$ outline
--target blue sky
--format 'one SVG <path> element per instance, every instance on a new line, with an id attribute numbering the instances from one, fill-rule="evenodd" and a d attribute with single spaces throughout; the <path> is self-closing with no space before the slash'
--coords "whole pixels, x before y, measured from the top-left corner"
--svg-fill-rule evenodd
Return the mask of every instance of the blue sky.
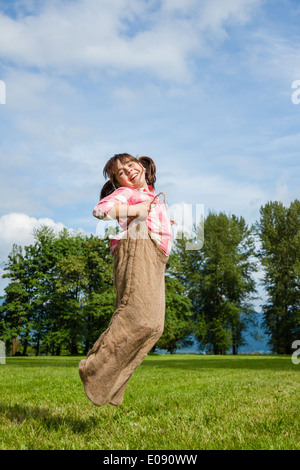
<path id="1" fill-rule="evenodd" d="M 0 257 L 4 262 L 13 243 L 25 244 L 30 242 L 33 228 L 43 222 L 58 230 L 64 227 L 96 234 L 98 221 L 92 217 L 92 211 L 104 182 L 102 171 L 107 159 L 116 153 L 126 152 L 136 155 L 149 155 L 157 164 L 157 191 L 165 191 L 170 206 L 185 204 L 204 204 L 206 215 L 209 210 L 244 216 L 249 225 L 259 218 L 259 207 L 271 200 L 279 200 L 287 205 L 299 196 L 300 107 L 292 102 L 292 82 L 300 80 L 299 33 L 300 3 L 294 0 L 28 0 L 0 1 L 0 78 L 6 85 L 6 104 L 0 104 L 1 178 L 0 191 Z"/>

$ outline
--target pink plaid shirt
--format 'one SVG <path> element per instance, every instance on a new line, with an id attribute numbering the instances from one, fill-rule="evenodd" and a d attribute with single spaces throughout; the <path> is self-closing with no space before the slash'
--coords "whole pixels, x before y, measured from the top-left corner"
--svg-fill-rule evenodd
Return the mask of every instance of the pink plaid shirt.
<path id="1" fill-rule="evenodd" d="M 151 185 L 148 185 L 149 190 L 143 189 L 136 189 L 125 187 L 121 187 L 117 189 L 111 194 L 100 201 L 94 208 L 93 215 L 98 218 L 104 220 L 113 220 L 110 216 L 106 215 L 115 204 L 124 204 L 133 205 L 138 204 L 144 201 L 151 201 L 156 195 Z M 145 220 L 148 228 L 151 233 L 151 237 L 156 241 L 166 255 L 169 256 L 172 246 L 172 234 L 171 223 L 165 207 L 159 197 L 155 199 L 155 203 L 151 206 L 151 210 L 148 216 Z M 111 248 L 113 255 L 117 245 L 122 238 L 126 238 L 128 234 L 128 230 L 131 220 L 123 218 L 118 218 L 119 225 L 123 228 L 123 232 L 115 236 L 110 242 Z"/>

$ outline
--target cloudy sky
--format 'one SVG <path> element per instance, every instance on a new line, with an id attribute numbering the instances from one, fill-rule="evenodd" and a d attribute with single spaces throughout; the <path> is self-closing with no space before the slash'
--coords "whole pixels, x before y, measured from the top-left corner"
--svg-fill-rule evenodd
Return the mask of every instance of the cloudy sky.
<path id="1" fill-rule="evenodd" d="M 83 230 L 87 233 L 97 233 L 97 221 L 91 214 L 104 181 L 102 173 L 106 160 L 116 153 L 128 152 L 136 156 L 149 155 L 157 164 L 157 191 L 165 191 L 170 206 L 186 203 L 191 205 L 204 204 L 205 213 L 211 210 L 244 216 L 249 225 L 259 218 L 259 207 L 272 199 L 288 204 L 299 196 L 300 96 L 296 88 L 300 79 L 300 0 L 0 0 L 0 140 L 1 144 L 0 201 L 0 261 L 5 261 L 13 243 L 25 244 L 30 242 L 33 228 L 42 223 L 59 230 L 63 227 Z"/>

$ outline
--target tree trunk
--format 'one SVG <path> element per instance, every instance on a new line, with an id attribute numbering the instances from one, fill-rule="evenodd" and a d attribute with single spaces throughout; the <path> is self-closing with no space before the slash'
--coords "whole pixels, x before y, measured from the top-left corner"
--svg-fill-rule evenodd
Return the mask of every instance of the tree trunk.
<path id="1" fill-rule="evenodd" d="M 222 351 L 217 345 L 213 345 L 213 349 L 214 355 L 222 355 Z"/>
<path id="2" fill-rule="evenodd" d="M 12 338 L 11 351 L 12 349 L 12 356 L 15 356 L 18 351 L 19 345 L 18 339 L 19 338 L 16 337 Z"/>
<path id="3" fill-rule="evenodd" d="M 72 343 L 71 346 L 71 355 L 78 355 L 78 349 L 76 344 L 74 343 Z"/>
<path id="4" fill-rule="evenodd" d="M 90 348 L 90 343 L 88 339 L 85 341 L 85 346 L 84 353 L 87 354 L 89 352 Z"/>
<path id="5" fill-rule="evenodd" d="M 38 356 L 39 355 L 40 341 L 38 337 L 36 347 L 35 356 Z"/>

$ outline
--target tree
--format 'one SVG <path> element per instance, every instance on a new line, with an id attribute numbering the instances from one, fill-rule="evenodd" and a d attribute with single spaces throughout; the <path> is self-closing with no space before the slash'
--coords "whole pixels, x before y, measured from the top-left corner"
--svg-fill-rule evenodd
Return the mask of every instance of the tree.
<path id="1" fill-rule="evenodd" d="M 190 309 L 191 305 L 191 301 L 184 292 L 185 290 L 178 280 L 167 275 L 165 278 L 166 286 L 166 311 L 164 331 L 163 334 L 156 344 L 158 348 L 165 349 L 172 354 L 180 347 L 190 345 L 191 341 L 189 338 L 193 330 L 192 321 L 191 319 L 192 313 Z"/>
<path id="2" fill-rule="evenodd" d="M 85 319 L 84 326 L 84 352 L 87 353 L 99 336 L 107 327 L 114 310 L 115 290 L 113 283 L 113 270 L 112 255 L 108 244 L 107 239 L 103 240 L 91 235 L 87 240 L 85 247 L 85 260 L 86 258 L 85 270 L 87 281 L 83 309 L 83 314 Z"/>
<path id="3" fill-rule="evenodd" d="M 35 348 L 36 355 L 41 353 L 61 355 L 61 352 L 75 354 L 83 348 L 86 352 L 106 327 L 112 314 L 114 293 L 112 273 L 112 256 L 110 252 L 108 239 L 101 240 L 97 237 L 83 235 L 82 233 L 73 233 L 65 229 L 56 235 L 49 227 L 42 227 L 34 231 L 34 243 L 24 248 L 24 252 L 20 247 L 14 246 L 5 266 L 5 276 L 11 280 L 5 291 L 4 302 L 0 309 L 1 338 L 15 345 L 18 337 L 21 342 L 22 353 L 26 354 L 28 344 Z"/>
<path id="4" fill-rule="evenodd" d="M 274 201 L 268 203 L 260 208 L 260 219 L 254 227 L 261 243 L 261 247 L 258 254 L 264 270 L 264 278 L 263 282 L 268 297 L 266 302 L 263 306 L 264 327 L 270 338 L 269 343 L 273 351 L 279 354 L 290 354 L 293 339 L 298 338 L 300 333 L 299 283 L 300 275 L 300 264 L 299 260 L 300 246 L 300 201 L 296 200 L 286 207 L 280 202 Z"/>
<path id="5" fill-rule="evenodd" d="M 22 336 L 27 345 L 27 340 L 26 335 L 28 331 L 31 311 L 31 284 L 28 272 L 28 266 L 22 252 L 22 248 L 14 244 L 11 252 L 8 257 L 8 261 L 4 269 L 6 272 L 2 277 L 11 279 L 10 284 L 5 289 L 5 296 L 2 297 L 4 301 L 0 308 L 2 328 L 1 337 L 6 343 L 7 347 L 12 345 L 12 354 L 15 355 L 18 351 L 16 350 L 17 338 Z M 26 355 L 26 346 L 23 350 L 23 354 Z"/>
<path id="6" fill-rule="evenodd" d="M 53 230 L 47 226 L 43 226 L 33 231 L 34 243 L 24 248 L 25 252 L 25 256 L 30 273 L 30 280 L 33 287 L 31 298 L 31 329 L 29 339 L 31 340 L 31 344 L 35 346 L 36 355 L 39 355 L 40 347 L 43 342 L 48 330 L 49 320 L 49 301 L 51 297 L 53 282 L 52 282 L 54 270 L 59 256 L 56 250 L 55 245 L 56 236 Z"/>
<path id="7" fill-rule="evenodd" d="M 65 339 L 72 354 L 77 354 L 79 348 L 82 344 L 86 353 L 107 326 L 113 311 L 114 297 L 115 291 L 113 286 L 112 263 L 112 257 L 106 240 L 91 236 L 86 238 L 79 235 L 73 239 L 76 249 L 61 259 L 57 266 L 56 275 L 56 288 L 58 294 L 63 294 L 64 302 L 64 321 L 59 331 L 65 331 Z"/>
<path id="8" fill-rule="evenodd" d="M 195 335 L 200 345 L 204 345 L 213 348 L 214 354 L 224 354 L 232 346 L 234 355 L 238 352 L 238 348 L 243 344 L 243 333 L 250 322 L 254 322 L 254 311 L 251 305 L 252 295 L 255 291 L 255 283 L 252 275 L 256 270 L 254 243 L 251 231 L 242 217 L 228 216 L 224 213 L 215 214 L 211 212 L 207 217 L 204 224 L 204 231 L 205 235 L 203 248 L 196 250 L 185 250 L 187 237 L 177 241 L 175 250 L 179 260 L 179 280 L 186 286 L 188 294 L 192 302 L 195 319 Z M 195 230 L 199 230 L 196 226 Z"/>

